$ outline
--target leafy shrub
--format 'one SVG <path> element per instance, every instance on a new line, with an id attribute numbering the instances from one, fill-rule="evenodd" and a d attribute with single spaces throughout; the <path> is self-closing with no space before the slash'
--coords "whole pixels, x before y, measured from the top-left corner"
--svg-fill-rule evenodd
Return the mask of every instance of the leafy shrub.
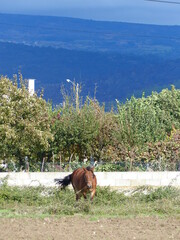
<path id="1" fill-rule="evenodd" d="M 160 188 L 155 189 L 147 187 L 142 187 L 137 189 L 132 192 L 123 192 L 113 191 L 108 187 L 103 188 L 99 187 L 97 189 L 97 193 L 92 202 L 89 199 L 85 200 L 81 197 L 80 201 L 76 202 L 74 193 L 72 190 L 60 191 L 56 188 L 31 187 L 31 188 L 10 187 L 4 184 L 0 189 L 0 216 L 5 216 L 9 214 L 12 216 L 41 216 L 54 215 L 58 216 L 79 214 L 99 217 L 100 216 L 116 217 L 123 216 L 135 216 L 144 214 L 151 215 L 149 214 L 155 215 L 159 214 L 164 215 L 170 214 L 171 216 L 180 215 L 180 190 L 172 187 Z M 8 211 L 4 210 L 8 209 Z"/>
<path id="2" fill-rule="evenodd" d="M 96 99 L 91 99 L 87 97 L 84 103 L 79 104 L 79 99 L 74 99 L 75 93 L 70 97 L 65 95 L 65 106 L 53 108 L 51 104 L 47 104 L 42 98 L 35 95 L 31 98 L 25 85 L 20 75 L 20 85 L 18 88 L 17 79 L 11 80 L 5 77 L 0 77 L 0 164 L 7 165 L 6 169 L 0 167 L 0 171 L 19 171 L 23 170 L 38 171 L 67 171 L 81 166 L 84 158 L 93 159 L 107 164 L 98 165 L 97 171 L 115 171 L 176 170 L 180 169 L 180 91 L 176 89 L 172 86 L 171 90 L 165 89 L 159 93 L 153 92 L 151 96 L 147 97 L 143 96 L 138 99 L 134 97 L 122 104 L 117 101 L 117 109 L 109 112 L 105 112 L 105 106 L 101 106 Z M 78 105 L 74 104 L 74 100 L 78 100 Z"/>
<path id="3" fill-rule="evenodd" d="M 176 198 L 176 197 L 180 198 L 180 190 L 177 189 L 172 187 L 160 187 L 156 189 L 149 189 L 148 193 L 146 194 L 142 194 L 142 191 L 139 195 L 138 193 L 140 201 L 151 202 L 158 201 L 156 200 L 169 199 Z"/>

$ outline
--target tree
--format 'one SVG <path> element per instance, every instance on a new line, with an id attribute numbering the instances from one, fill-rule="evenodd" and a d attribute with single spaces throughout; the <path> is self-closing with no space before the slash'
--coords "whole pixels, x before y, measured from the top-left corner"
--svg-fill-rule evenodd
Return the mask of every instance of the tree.
<path id="1" fill-rule="evenodd" d="M 127 100 L 125 104 L 117 103 L 118 112 L 117 116 L 119 123 L 119 140 L 123 142 L 131 147 L 139 145 L 143 146 L 147 142 L 154 142 L 164 140 L 167 135 L 171 132 L 173 125 L 178 129 L 180 126 L 180 91 L 178 91 L 173 86 L 171 90 L 166 89 L 159 93 L 153 92 L 152 95 L 146 98 L 144 96 L 138 99 L 132 96 L 130 100 Z"/>
<path id="2" fill-rule="evenodd" d="M 47 105 L 45 101 L 40 97 L 35 94 L 31 97 L 20 75 L 20 87 L 18 87 L 17 80 L 16 78 L 12 81 L 6 77 L 1 77 L 0 82 L 0 158 L 8 161 L 13 159 L 22 165 L 26 155 L 30 160 L 34 159 L 37 160 L 39 156 L 44 154 L 44 152 L 48 151 L 49 143 L 52 139 L 52 135 L 50 129 L 50 122 Z"/>
<path id="3" fill-rule="evenodd" d="M 67 156 L 69 160 L 72 155 L 76 155 L 81 160 L 85 155 L 88 156 L 92 155 L 94 141 L 98 133 L 98 128 L 99 126 L 94 113 L 94 108 L 88 98 L 87 100 L 81 108 L 77 110 L 73 105 L 66 102 L 66 107 L 56 110 L 54 114 L 54 118 L 52 124 L 52 130 L 54 134 L 54 151 L 58 154 L 62 153 L 66 159 Z"/>

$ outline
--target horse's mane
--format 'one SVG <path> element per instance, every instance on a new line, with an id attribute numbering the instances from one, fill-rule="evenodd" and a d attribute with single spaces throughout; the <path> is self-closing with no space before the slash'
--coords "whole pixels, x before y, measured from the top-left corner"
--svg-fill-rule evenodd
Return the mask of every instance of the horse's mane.
<path id="1" fill-rule="evenodd" d="M 93 177 L 94 179 L 95 175 L 91 167 L 89 166 L 86 167 L 87 170 L 92 172 L 93 173 Z"/>
<path id="2" fill-rule="evenodd" d="M 90 166 L 88 166 L 85 168 L 89 171 L 92 171 Z"/>

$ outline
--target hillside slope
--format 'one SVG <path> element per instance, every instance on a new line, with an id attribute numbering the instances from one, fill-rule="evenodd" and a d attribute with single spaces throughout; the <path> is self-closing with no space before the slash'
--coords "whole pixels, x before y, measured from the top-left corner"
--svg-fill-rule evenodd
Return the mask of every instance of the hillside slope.
<path id="1" fill-rule="evenodd" d="M 53 103 L 58 103 L 62 101 L 60 90 L 61 84 L 67 84 L 67 89 L 71 86 L 65 82 L 67 78 L 74 79 L 82 85 L 82 96 L 89 94 L 94 97 L 94 91 L 97 86 L 96 97 L 101 102 L 111 102 L 116 99 L 124 100 L 132 95 L 141 96 L 144 90 L 148 95 L 152 90 L 160 90 L 173 84 L 178 88 L 180 87 L 180 26 L 161 26 L 111 22 L 104 22 L 69 18 L 0 14 L 0 74 L 6 75 L 10 78 L 20 70 L 25 78 L 36 78 L 36 89 L 44 88 L 46 99 L 52 99 Z"/>
<path id="2" fill-rule="evenodd" d="M 142 92 L 150 93 L 153 90 L 160 90 L 173 84 L 178 88 L 180 88 L 180 59 L 172 60 L 166 60 L 150 55 L 139 56 L 122 54 L 80 51 L 60 49 L 56 49 L 49 47 L 40 47 L 26 46 L 22 44 L 4 43 L 0 43 L 0 74 L 11 76 L 20 70 L 25 78 L 36 78 L 36 89 L 45 88 L 45 99 L 52 99 L 55 104 L 62 101 L 62 97 L 60 93 L 60 88 L 62 84 L 65 84 L 68 89 L 70 86 L 66 81 L 67 78 L 74 79 L 82 85 L 82 95 L 90 94 L 93 97 L 95 86 L 97 86 L 96 97 L 101 102 L 110 102 L 116 100 L 114 99 L 124 100 L 134 94 L 136 96 L 141 96 Z"/>
<path id="3" fill-rule="evenodd" d="M 97 51 L 103 51 L 136 54 L 140 55 L 149 54 L 155 54 L 167 57 L 178 57 L 180 54 L 180 26 L 163 26 L 114 22 L 107 22 L 77 19 L 61 17 L 49 17 L 6 14 L 0 14 L 0 41 L 19 43 L 36 46 L 51 46 L 57 48 L 62 48 L 74 50 Z"/>

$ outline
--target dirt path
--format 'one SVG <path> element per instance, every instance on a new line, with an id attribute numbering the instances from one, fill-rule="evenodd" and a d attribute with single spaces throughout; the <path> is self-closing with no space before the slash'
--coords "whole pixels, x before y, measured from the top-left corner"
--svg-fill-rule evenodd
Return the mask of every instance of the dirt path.
<path id="1" fill-rule="evenodd" d="M 91 240 L 95 239 L 98 240 L 114 240 L 118 239 L 127 240 L 127 239 L 131 240 L 135 239 L 139 240 L 154 239 L 152 240 L 161 239 L 165 240 L 168 239 L 180 239 L 180 219 L 162 219 L 154 217 L 126 219 L 102 219 L 95 221 L 91 221 L 87 218 L 81 217 L 65 217 L 57 219 L 52 218 L 40 219 L 36 219 L 26 218 L 16 219 L 0 218 L 0 240 L 22 240 L 20 239 L 47 240 Z"/>

